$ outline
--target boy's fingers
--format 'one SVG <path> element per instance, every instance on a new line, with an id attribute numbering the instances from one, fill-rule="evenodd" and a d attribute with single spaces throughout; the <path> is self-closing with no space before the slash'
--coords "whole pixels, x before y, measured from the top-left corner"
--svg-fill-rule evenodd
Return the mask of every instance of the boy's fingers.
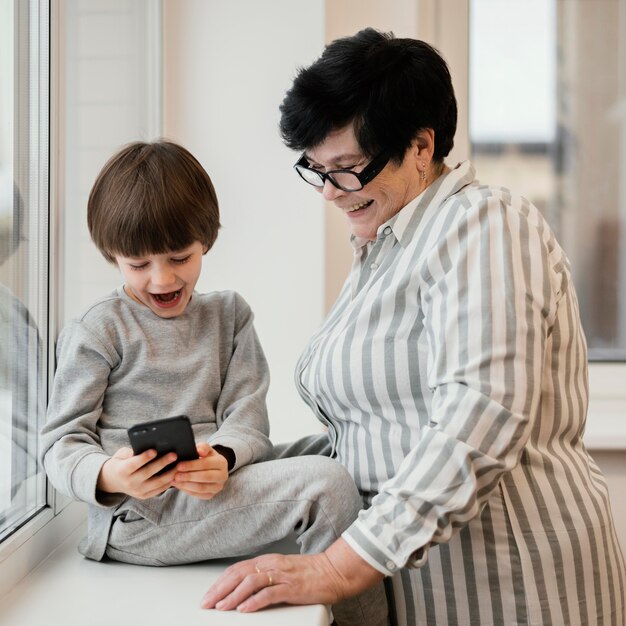
<path id="1" fill-rule="evenodd" d="M 161 486 L 150 491 L 145 494 L 144 497 L 146 499 L 159 495 L 165 491 L 168 487 L 168 485 L 161 485 Z"/>
<path id="2" fill-rule="evenodd" d="M 133 473 L 140 469 L 154 459 L 157 454 L 156 450 L 150 449 L 138 455 L 132 455 L 132 449 L 130 456 L 125 456 L 126 454 L 125 450 L 130 450 L 129 448 L 122 448 L 116 454 L 117 458 L 124 460 L 127 460 L 128 464 L 127 466 L 131 473 Z M 125 455 L 121 457 L 120 452 Z"/>
<path id="3" fill-rule="evenodd" d="M 113 456 L 118 459 L 128 459 L 132 457 L 134 455 L 132 449 L 128 447 L 123 447 L 119 449 L 118 449 Z"/>
<path id="4" fill-rule="evenodd" d="M 199 459 L 188 461 L 182 461 L 177 466 L 178 472 L 188 472 L 209 471 L 214 470 L 219 471 L 226 468 L 226 462 L 224 457 L 211 448 L 208 456 L 204 456 Z"/>
<path id="5" fill-rule="evenodd" d="M 155 477 L 157 473 L 172 463 L 175 462 L 177 457 L 175 453 L 169 453 L 152 461 L 149 466 L 146 467 L 147 476 L 148 478 Z M 167 477 L 169 480 L 173 479 L 175 472 L 175 466 L 172 469 L 157 478 Z"/>
<path id="6" fill-rule="evenodd" d="M 212 447 L 208 444 L 204 442 L 197 444 L 196 448 L 198 453 L 200 457 L 204 457 L 208 456 L 213 452 L 214 452 Z"/>
<path id="7" fill-rule="evenodd" d="M 174 477 L 175 482 L 194 483 L 221 483 L 219 484 L 226 482 L 227 476 L 221 470 L 213 469 L 209 469 L 194 471 L 185 471 L 181 472 L 179 467 L 178 470 Z"/>

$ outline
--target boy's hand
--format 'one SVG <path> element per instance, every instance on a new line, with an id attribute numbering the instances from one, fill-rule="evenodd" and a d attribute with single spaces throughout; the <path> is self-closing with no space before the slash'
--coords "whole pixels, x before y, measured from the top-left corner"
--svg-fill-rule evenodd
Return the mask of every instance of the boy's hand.
<path id="1" fill-rule="evenodd" d="M 120 449 L 102 466 L 97 483 L 97 489 L 109 493 L 122 493 L 140 499 L 147 499 L 166 491 L 172 484 L 172 480 L 176 469 L 174 468 L 163 474 L 156 476 L 157 472 L 176 460 L 176 453 L 170 453 L 155 460 L 157 454 L 155 450 L 148 450 L 138 455 L 134 455 L 132 449 L 125 447 Z"/>
<path id="2" fill-rule="evenodd" d="M 222 490 L 228 478 L 228 460 L 206 443 L 201 443 L 196 446 L 200 459 L 177 463 L 173 486 L 188 494 L 205 500 L 209 500 Z"/>

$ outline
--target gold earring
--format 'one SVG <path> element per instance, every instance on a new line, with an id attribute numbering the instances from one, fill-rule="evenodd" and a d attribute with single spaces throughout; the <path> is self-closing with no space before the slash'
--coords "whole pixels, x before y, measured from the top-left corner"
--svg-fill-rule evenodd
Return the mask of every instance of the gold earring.
<path id="1" fill-rule="evenodd" d="M 420 170 L 420 177 L 422 182 L 425 182 L 427 178 L 426 169 L 424 162 L 421 162 L 422 170 Z"/>

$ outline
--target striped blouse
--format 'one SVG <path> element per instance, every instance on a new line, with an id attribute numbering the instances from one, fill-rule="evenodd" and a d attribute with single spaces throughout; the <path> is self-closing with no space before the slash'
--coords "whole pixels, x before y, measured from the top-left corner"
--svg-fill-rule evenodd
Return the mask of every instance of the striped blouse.
<path id="1" fill-rule="evenodd" d="M 353 269 L 333 309 L 302 355 L 295 374 L 300 393 L 328 429 L 334 454 L 351 472 L 368 505 L 343 537 L 364 560 L 386 575 L 395 598 L 395 621 L 408 625 L 527 625 L 626 624 L 625 568 L 611 516 L 605 480 L 582 442 L 588 400 L 586 347 L 567 258 L 539 211 L 528 201 L 503 189 L 480 185 L 468 161 L 438 179 L 380 229 L 374 242 L 355 240 Z"/>

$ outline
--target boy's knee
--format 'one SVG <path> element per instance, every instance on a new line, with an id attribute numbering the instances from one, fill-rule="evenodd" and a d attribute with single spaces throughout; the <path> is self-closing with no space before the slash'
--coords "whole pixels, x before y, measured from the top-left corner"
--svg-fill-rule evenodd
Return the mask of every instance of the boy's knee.
<path id="1" fill-rule="evenodd" d="M 328 483 L 336 483 L 339 485 L 347 485 L 349 489 L 351 486 L 356 492 L 356 486 L 352 477 L 344 466 L 340 464 L 337 460 L 327 457 L 314 455 L 315 456 L 307 456 L 299 457 L 308 475 L 324 480 Z"/>
<path id="2" fill-rule="evenodd" d="M 354 518 L 362 507 L 362 500 L 352 476 L 338 461 L 325 457 L 316 456 L 314 457 L 305 457 L 308 475 L 320 486 L 320 499 L 328 507 L 332 507 L 345 512 L 351 511 Z"/>

